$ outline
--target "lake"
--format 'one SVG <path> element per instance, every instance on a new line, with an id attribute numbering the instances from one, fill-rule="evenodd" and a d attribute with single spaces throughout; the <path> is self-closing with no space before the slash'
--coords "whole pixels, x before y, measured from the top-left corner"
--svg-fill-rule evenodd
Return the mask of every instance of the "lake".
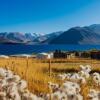
<path id="1" fill-rule="evenodd" d="M 11 44 L 0 44 L 0 54 L 6 55 L 19 54 L 26 54 L 37 53 L 44 52 L 53 51 L 57 49 L 66 51 L 71 50 L 71 51 L 76 50 L 80 50 L 78 51 L 83 50 L 96 49 L 100 49 L 100 45 L 24 45 L 20 44 L 22 45 L 16 44 L 17 45 Z"/>

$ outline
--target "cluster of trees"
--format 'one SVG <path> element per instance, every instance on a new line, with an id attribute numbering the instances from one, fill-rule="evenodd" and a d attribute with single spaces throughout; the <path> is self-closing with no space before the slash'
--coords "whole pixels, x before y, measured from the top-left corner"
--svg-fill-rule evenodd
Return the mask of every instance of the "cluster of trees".
<path id="1" fill-rule="evenodd" d="M 63 52 L 60 50 L 55 50 L 54 55 L 53 53 L 54 58 L 67 58 L 67 54 Z"/>
<path id="2" fill-rule="evenodd" d="M 100 51 L 99 50 L 95 50 L 85 51 L 80 51 L 82 52 L 78 51 L 68 52 L 64 52 L 60 50 L 55 50 L 54 55 L 53 53 L 54 58 L 67 58 L 67 55 L 71 55 L 72 53 L 76 54 L 73 56 L 81 58 L 87 58 L 96 59 L 100 59 Z"/>

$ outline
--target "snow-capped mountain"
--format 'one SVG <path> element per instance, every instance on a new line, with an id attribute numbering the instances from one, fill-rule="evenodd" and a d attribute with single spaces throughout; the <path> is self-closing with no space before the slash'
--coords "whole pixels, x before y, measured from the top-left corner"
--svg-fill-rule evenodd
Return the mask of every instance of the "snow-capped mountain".
<path id="1" fill-rule="evenodd" d="M 63 33 L 63 31 L 58 31 L 60 32 L 55 32 L 47 34 L 37 37 L 34 41 L 35 42 L 40 43 L 44 43 L 48 44 L 49 42 L 57 37 Z"/>
<path id="2" fill-rule="evenodd" d="M 26 43 L 30 41 L 31 42 L 32 41 L 39 36 L 38 34 L 34 33 L 26 33 L 22 34 L 24 33 L 14 32 L 8 32 L 10 33 L 5 32 L 4 33 L 0 33 L 0 42 L 3 43 Z"/>
<path id="3" fill-rule="evenodd" d="M 38 44 L 46 42 L 44 43 L 46 43 L 58 36 L 59 36 L 61 32 L 57 32 L 48 34 L 44 34 L 32 33 L 27 33 L 13 32 L 8 32 L 10 33 L 6 32 L 2 32 L 1 34 L 0 32 L 0 43 L 19 43 L 34 44 Z"/>
<path id="4" fill-rule="evenodd" d="M 17 44 L 15 43 L 28 44 L 95 44 L 93 45 L 98 44 L 100 44 L 100 24 L 93 24 L 93 25 L 81 27 L 75 27 L 68 29 L 70 30 L 65 31 L 53 32 L 54 33 L 44 34 L 32 33 L 28 33 L 12 32 L 4 32 L 0 33 L 0 43 L 13 43 Z"/>

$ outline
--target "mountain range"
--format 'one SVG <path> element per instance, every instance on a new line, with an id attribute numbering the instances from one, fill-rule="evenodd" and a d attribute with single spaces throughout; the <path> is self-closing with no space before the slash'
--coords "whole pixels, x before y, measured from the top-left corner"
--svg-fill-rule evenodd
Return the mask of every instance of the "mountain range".
<path id="1" fill-rule="evenodd" d="M 14 32 L 10 32 L 8 33 L 9 32 L 4 32 L 0 33 L 0 43 L 9 44 L 42 44 L 42 43 L 46 44 L 50 41 L 57 37 L 58 36 L 63 32 L 61 30 L 60 32 L 56 32 L 47 34 L 44 35 L 43 33 L 42 35 L 37 33 L 26 33 Z"/>
<path id="2" fill-rule="evenodd" d="M 20 44 L 90 44 L 94 45 L 92 44 L 96 45 L 100 44 L 100 24 L 93 24 L 93 25 L 81 27 L 77 26 L 79 27 L 73 27 L 65 31 L 54 32 L 52 33 L 42 35 L 37 33 L 28 33 L 12 32 L 1 32 L 0 35 L 0 43 L 4 43 L 15 44 L 19 43 Z"/>

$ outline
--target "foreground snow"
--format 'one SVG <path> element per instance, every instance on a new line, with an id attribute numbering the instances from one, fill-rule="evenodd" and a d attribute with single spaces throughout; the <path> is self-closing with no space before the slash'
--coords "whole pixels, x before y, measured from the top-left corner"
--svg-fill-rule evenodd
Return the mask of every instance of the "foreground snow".
<path id="1" fill-rule="evenodd" d="M 42 98 L 38 97 L 30 92 L 29 91 L 27 88 L 27 82 L 24 80 L 20 78 L 20 76 L 13 74 L 13 72 L 12 71 L 1 68 L 0 69 L 0 100 L 44 100 Z"/>
<path id="2" fill-rule="evenodd" d="M 60 74 L 56 77 L 63 82 L 61 85 L 55 83 L 49 82 L 48 81 L 48 86 L 51 91 L 49 94 L 44 94 L 40 96 L 33 94 L 27 89 L 27 82 L 25 80 L 21 79 L 19 75 L 14 75 L 12 71 L 6 69 L 0 68 L 0 100 L 84 100 L 84 98 L 82 94 L 81 93 L 81 85 L 83 84 L 87 84 L 87 81 L 90 77 L 95 84 L 95 85 L 99 87 L 100 85 L 100 74 L 96 72 L 91 74 L 90 75 L 91 67 L 90 65 L 85 65 L 87 66 L 80 65 L 80 71 L 76 73 L 74 73 Z M 88 99 L 89 97 L 89 100 L 100 100 L 100 89 L 98 90 L 93 89 L 91 88 L 88 93 L 87 96 Z"/>

